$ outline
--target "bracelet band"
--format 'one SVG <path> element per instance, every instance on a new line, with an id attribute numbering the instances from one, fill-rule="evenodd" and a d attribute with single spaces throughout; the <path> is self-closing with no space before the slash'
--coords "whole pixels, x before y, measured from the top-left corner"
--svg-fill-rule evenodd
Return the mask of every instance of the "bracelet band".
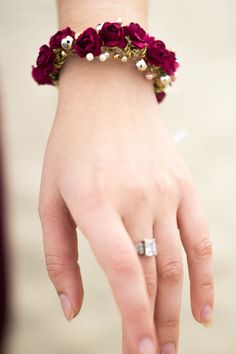
<path id="1" fill-rule="evenodd" d="M 166 95 L 165 91 L 168 86 L 172 85 L 176 78 L 175 73 L 179 65 L 174 51 L 167 49 L 163 41 L 157 40 L 146 32 L 139 24 L 131 22 L 129 25 L 123 26 L 120 18 L 115 22 L 107 22 L 98 24 L 95 28 L 89 27 L 82 32 L 76 33 L 68 27 L 59 31 L 50 38 L 49 45 L 44 45 L 40 47 L 36 65 L 32 67 L 32 75 L 35 81 L 40 85 L 48 84 L 51 85 L 57 85 L 59 80 L 60 71 L 68 56 L 76 55 L 91 61 L 98 57 L 101 62 L 106 61 L 109 57 L 124 63 L 131 59 L 134 61 L 134 65 L 140 72 L 144 72 L 147 80 L 153 81 L 153 85 L 158 103 L 162 101 Z"/>

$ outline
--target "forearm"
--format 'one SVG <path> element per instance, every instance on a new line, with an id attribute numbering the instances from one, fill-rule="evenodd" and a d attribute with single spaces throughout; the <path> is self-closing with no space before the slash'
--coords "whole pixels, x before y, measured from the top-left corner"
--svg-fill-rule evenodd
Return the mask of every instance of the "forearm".
<path id="1" fill-rule="evenodd" d="M 97 1 L 91 0 L 57 0 L 58 8 L 58 16 L 60 29 L 69 25 L 69 26 L 78 31 L 88 26 L 95 26 L 98 22 L 115 21 L 119 17 L 121 17 L 124 23 L 135 21 L 145 28 L 147 27 L 148 7 L 148 0 L 101 0 Z"/>
<path id="2" fill-rule="evenodd" d="M 124 105 L 128 106 L 127 101 L 136 102 L 143 99 L 156 105 L 156 100 L 153 91 L 152 83 L 146 80 L 135 69 L 132 62 L 123 63 L 115 61 L 111 59 L 103 63 L 98 60 L 90 61 L 76 57 L 69 57 L 60 75 L 59 92 L 60 95 L 59 104 L 64 110 L 68 103 L 69 108 L 77 111 L 81 113 L 91 107 L 91 100 L 96 111 L 99 105 L 101 112 L 108 104 L 114 108 L 118 101 Z M 62 28 L 69 26 L 76 31 L 82 31 L 89 26 L 95 27 L 98 22 L 114 21 L 120 16 L 124 24 L 134 21 L 145 27 L 147 20 L 147 8 L 148 2 L 145 0 L 123 0 L 109 1 L 101 0 L 97 2 L 90 0 L 81 1 L 75 0 L 58 0 L 59 27 Z M 90 102 L 89 106 L 86 102 Z"/>
<path id="3" fill-rule="evenodd" d="M 130 61 L 124 64 L 110 59 L 102 63 L 98 59 L 90 62 L 83 58 L 74 57 L 70 57 L 65 64 L 60 76 L 59 89 L 59 104 L 58 108 L 60 112 L 65 110 L 69 111 L 71 116 L 74 116 L 73 112 L 77 112 L 76 116 L 76 120 L 82 120 L 89 110 L 95 110 L 93 116 L 99 112 L 99 117 L 106 116 L 105 111 L 110 110 L 112 114 L 113 119 L 115 119 L 115 111 L 120 116 L 123 111 L 124 117 L 128 115 L 128 107 L 136 105 L 137 109 L 141 106 L 148 107 L 156 106 L 156 100 L 153 89 L 152 83 L 144 78 L 133 66 L 133 62 Z M 146 28 L 148 0 L 132 0 L 128 1 L 120 0 L 101 0 L 97 2 L 90 0 L 81 1 L 75 0 L 57 0 L 58 6 L 59 27 L 62 28 L 69 26 L 76 31 L 82 31 L 89 26 L 95 27 L 97 23 L 108 21 L 114 22 L 120 16 L 124 25 L 134 21 Z"/>

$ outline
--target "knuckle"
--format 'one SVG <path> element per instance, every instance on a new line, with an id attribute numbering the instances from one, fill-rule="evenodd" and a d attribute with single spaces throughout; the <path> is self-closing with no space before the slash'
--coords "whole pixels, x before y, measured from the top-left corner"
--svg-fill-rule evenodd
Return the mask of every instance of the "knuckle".
<path id="1" fill-rule="evenodd" d="M 54 220 L 58 217 L 57 216 L 55 212 L 55 208 L 53 204 L 53 203 L 48 202 L 44 202 L 40 201 L 38 207 L 38 211 L 40 218 L 42 222 Z"/>
<path id="2" fill-rule="evenodd" d="M 90 209 L 98 208 L 102 206 L 104 204 L 105 198 L 105 193 L 104 188 L 101 187 L 97 185 L 94 185 L 90 187 L 88 188 L 89 187 L 82 188 L 84 187 L 79 187 L 76 189 L 80 189 L 77 192 L 78 195 L 81 203 L 81 205 L 85 206 Z"/>
<path id="3" fill-rule="evenodd" d="M 46 258 L 46 266 L 48 274 L 51 280 L 56 280 L 59 278 L 63 277 L 68 271 L 68 270 L 72 268 L 72 264 L 71 262 L 69 263 L 67 258 L 64 258 L 59 256 L 51 255 L 47 255 Z"/>
<path id="4" fill-rule="evenodd" d="M 108 260 L 110 271 L 116 273 L 127 276 L 131 276 L 132 277 L 136 275 L 137 274 L 137 270 L 134 264 L 133 259 L 128 251 L 123 247 L 120 246 L 114 249 L 113 252 L 110 252 L 110 256 L 108 256 Z"/>
<path id="5" fill-rule="evenodd" d="M 191 193 L 191 194 L 196 193 L 196 187 L 193 179 L 191 175 L 189 174 L 184 174 L 186 175 L 182 175 L 178 178 L 178 182 L 182 191 L 188 194 Z"/>
<path id="6" fill-rule="evenodd" d="M 149 312 L 150 311 L 148 307 L 144 304 L 146 303 L 134 303 L 130 306 L 128 307 L 127 312 L 127 317 L 129 321 L 136 323 L 142 323 L 146 320 L 145 319 L 147 320 L 150 315 Z"/>
<path id="7" fill-rule="evenodd" d="M 212 257 L 213 250 L 212 243 L 209 237 L 207 237 L 201 240 L 194 246 L 193 251 L 196 258 Z M 205 232 L 208 233 L 208 231 Z"/>
<path id="8" fill-rule="evenodd" d="M 174 178 L 168 175 L 164 175 L 166 176 L 162 176 L 162 178 L 158 178 L 156 181 L 156 187 L 160 195 L 165 198 L 169 198 L 170 196 L 175 195 L 178 189 L 177 187 L 178 187 L 176 182 Z"/>
<path id="9" fill-rule="evenodd" d="M 210 292 L 214 290 L 214 285 L 212 280 L 207 280 L 200 283 L 200 288 L 208 292 L 209 290 Z"/>
<path id="10" fill-rule="evenodd" d="M 182 267 L 182 263 L 179 261 L 174 261 L 170 262 L 165 266 L 161 269 L 160 268 L 159 277 L 160 281 L 168 285 L 174 285 L 179 284 L 182 280 L 182 276 L 183 272 Z"/>
<path id="11" fill-rule="evenodd" d="M 135 202 L 144 202 L 148 199 L 149 191 L 149 186 L 147 182 L 139 180 L 134 180 L 134 179 L 129 182 L 126 182 L 126 186 L 125 189 L 126 189 L 128 193 Z"/>
<path id="12" fill-rule="evenodd" d="M 158 321 L 158 327 L 160 327 L 166 329 L 170 329 L 170 330 L 178 328 L 179 324 L 179 320 L 177 319 L 165 319 L 167 320 L 162 320 Z"/>
<path id="13" fill-rule="evenodd" d="M 155 279 L 151 274 L 149 275 L 145 274 L 145 277 L 147 288 L 148 293 L 150 298 L 152 298 L 156 296 L 157 286 L 156 280 Z"/>

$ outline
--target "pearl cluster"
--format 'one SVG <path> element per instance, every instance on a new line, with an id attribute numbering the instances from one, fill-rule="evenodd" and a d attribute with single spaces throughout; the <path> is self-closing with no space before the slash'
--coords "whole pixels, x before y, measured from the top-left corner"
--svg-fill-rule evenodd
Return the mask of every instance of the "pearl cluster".
<path id="1" fill-rule="evenodd" d="M 99 59 L 101 62 L 105 62 L 110 56 L 110 53 L 108 52 L 104 52 L 106 53 L 102 53 L 99 55 Z M 94 59 L 94 55 L 92 53 L 88 53 L 86 56 L 86 59 L 89 61 L 93 61 Z"/>
<path id="2" fill-rule="evenodd" d="M 110 52 L 106 51 L 105 52 L 100 54 L 99 57 L 98 57 L 101 62 L 105 62 L 110 56 Z M 94 55 L 92 53 L 88 53 L 86 56 L 86 59 L 89 61 L 93 61 L 94 59 Z M 100 23 L 95 26 L 97 32 L 102 29 L 103 23 Z M 127 63 L 128 58 L 124 55 L 123 57 L 122 55 L 121 61 L 125 63 L 126 61 Z M 122 24 L 122 22 L 121 18 L 119 18 L 114 22 L 121 24 Z M 119 59 L 119 54 L 118 55 L 117 53 L 113 55 L 114 60 L 115 59 Z"/>

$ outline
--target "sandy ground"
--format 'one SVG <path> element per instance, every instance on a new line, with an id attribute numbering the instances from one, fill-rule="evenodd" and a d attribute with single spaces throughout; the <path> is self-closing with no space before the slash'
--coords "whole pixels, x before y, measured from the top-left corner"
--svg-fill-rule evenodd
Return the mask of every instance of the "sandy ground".
<path id="1" fill-rule="evenodd" d="M 42 0 L 2 0 L 0 6 L 0 22 L 1 44 L 0 70 L 3 89 L 5 125 L 8 155 L 9 184 L 11 189 L 11 255 L 13 322 L 8 343 L 8 354 L 88 354 L 121 353 L 120 318 L 104 274 L 99 268 L 83 236 L 79 236 L 80 258 L 86 296 L 80 316 L 70 323 L 66 322 L 61 312 L 59 302 L 45 272 L 40 226 L 37 213 L 37 199 L 43 153 L 56 105 L 56 90 L 49 87 L 40 88 L 31 80 L 30 72 L 39 44 L 45 41 L 57 28 L 54 1 Z M 172 134 L 182 128 L 188 131 L 188 138 L 180 143 L 179 147 L 195 178 L 214 242 L 216 290 L 215 323 L 213 328 L 207 329 L 196 323 L 191 316 L 187 275 L 186 271 L 183 298 L 180 353 L 234 354 L 236 350 L 236 314 L 235 295 L 236 291 L 235 222 L 236 171 L 235 166 L 236 148 L 235 131 L 236 127 L 235 107 L 236 97 L 235 90 L 236 24 L 235 20 L 236 4 L 234 0 L 163 1 L 150 0 L 149 31 L 164 38 L 170 47 L 176 47 L 182 64 L 179 81 L 162 107 L 164 118 Z"/>

